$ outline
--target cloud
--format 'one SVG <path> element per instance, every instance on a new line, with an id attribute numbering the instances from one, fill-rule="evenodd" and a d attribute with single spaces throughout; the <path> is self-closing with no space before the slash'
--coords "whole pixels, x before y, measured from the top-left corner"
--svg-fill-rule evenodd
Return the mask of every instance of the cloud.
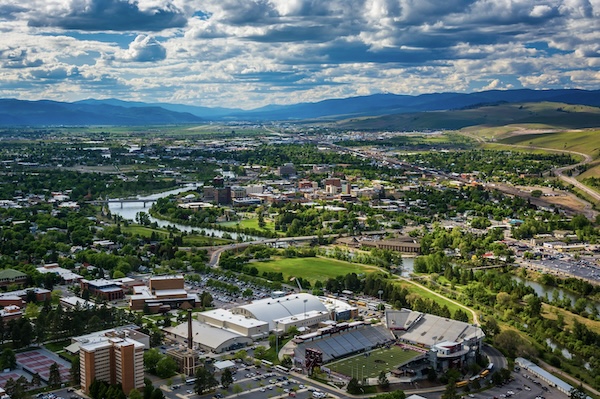
<path id="1" fill-rule="evenodd" d="M 480 89 L 484 91 L 489 90 L 505 90 L 513 88 L 513 84 L 507 84 L 503 83 L 500 79 L 494 79 L 487 85 Z"/>
<path id="2" fill-rule="evenodd" d="M 138 35 L 133 42 L 131 42 L 128 49 L 120 54 L 120 58 L 126 61 L 141 62 L 154 62 L 166 59 L 167 53 L 166 49 L 152 36 Z"/>
<path id="3" fill-rule="evenodd" d="M 41 66 L 44 63 L 41 59 L 33 55 L 30 50 L 20 47 L 22 48 L 11 48 L 4 50 L 0 50 L 0 68 L 29 68 Z"/>
<path id="4" fill-rule="evenodd" d="M 204 0 L 0 0 L 0 29 L 2 36 L 0 47 L 0 94 L 9 92 L 20 84 L 22 96 L 52 95 L 54 86 L 54 98 L 72 100 L 80 97 L 116 97 L 153 101 L 165 100 L 207 105 L 256 107 L 270 103 L 287 103 L 386 91 L 409 94 L 437 91 L 464 91 L 485 88 L 505 89 L 511 87 L 550 88 L 569 87 L 598 88 L 597 72 L 600 67 L 600 4 L 596 0 Z M 40 82 L 48 82 L 42 92 Z"/>
<path id="5" fill-rule="evenodd" d="M 183 12 L 172 4 L 168 3 L 141 9 L 139 3 L 125 0 L 73 0 L 66 4 L 66 8 L 58 6 L 50 1 L 38 12 L 31 12 L 32 16 L 28 23 L 31 27 L 54 27 L 71 30 L 96 31 L 160 31 L 164 29 L 186 26 L 187 19 Z"/>

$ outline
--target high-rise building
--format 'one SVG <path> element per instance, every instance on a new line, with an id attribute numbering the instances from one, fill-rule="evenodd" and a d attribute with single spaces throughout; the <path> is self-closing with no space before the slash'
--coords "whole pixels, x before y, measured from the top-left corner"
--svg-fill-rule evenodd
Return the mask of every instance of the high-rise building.
<path id="1" fill-rule="evenodd" d="M 80 345 L 80 365 L 81 385 L 82 391 L 89 394 L 89 388 L 94 380 L 98 380 L 105 381 L 111 384 L 121 384 L 124 393 L 128 395 L 131 390 L 135 388 L 139 390 L 143 389 L 144 385 L 144 364 L 143 360 L 144 350 L 143 344 L 129 338 L 107 337 L 107 340 Z"/>

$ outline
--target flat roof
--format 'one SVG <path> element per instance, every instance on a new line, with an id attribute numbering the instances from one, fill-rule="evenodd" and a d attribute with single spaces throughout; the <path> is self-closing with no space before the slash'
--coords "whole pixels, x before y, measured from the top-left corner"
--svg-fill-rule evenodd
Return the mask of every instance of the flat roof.
<path id="1" fill-rule="evenodd" d="M 524 358 L 519 357 L 515 359 L 516 363 L 521 365 L 521 367 L 525 368 L 533 373 L 534 373 L 548 381 L 552 382 L 564 392 L 570 392 L 573 387 L 569 384 L 545 370 L 540 367 L 534 363 Z"/>
<path id="2" fill-rule="evenodd" d="M 225 344 L 229 341 L 238 340 L 245 341 L 249 343 L 253 341 L 251 339 L 228 330 L 214 327 L 196 320 L 192 320 L 192 336 L 193 342 L 210 348 L 214 350 Z M 183 338 L 188 338 L 188 328 L 187 321 L 176 326 L 164 328 L 164 330 Z"/>
<path id="3" fill-rule="evenodd" d="M 267 322 L 256 319 L 247 317 L 239 314 L 233 314 L 230 310 L 222 309 L 209 310 L 209 311 L 202 312 L 198 315 L 208 317 L 217 320 L 235 324 L 247 328 L 259 326 L 264 326 L 270 324 Z"/>
<path id="4" fill-rule="evenodd" d="M 187 291 L 184 289 L 167 289 L 163 290 L 155 290 L 155 296 L 158 297 L 166 296 L 181 295 L 186 295 L 187 297 Z"/>
<path id="5" fill-rule="evenodd" d="M 163 280 L 178 279 L 182 279 L 184 278 L 183 275 L 161 275 L 159 276 L 154 276 L 149 279 L 154 280 Z"/>

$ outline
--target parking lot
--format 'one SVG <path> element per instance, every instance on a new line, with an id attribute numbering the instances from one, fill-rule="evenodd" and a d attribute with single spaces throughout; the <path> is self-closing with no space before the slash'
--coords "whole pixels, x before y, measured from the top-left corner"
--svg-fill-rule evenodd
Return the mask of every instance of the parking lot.
<path id="1" fill-rule="evenodd" d="M 226 389 L 220 387 L 215 391 L 202 395 L 198 395 L 193 392 L 194 384 L 178 384 L 169 387 L 165 386 L 160 386 L 168 399 L 218 399 L 242 396 L 246 399 L 258 399 L 292 397 L 299 399 L 321 399 L 329 396 L 329 392 L 320 388 L 280 373 L 262 369 L 257 369 L 253 367 L 244 367 L 233 374 L 234 378 L 233 384 Z M 239 388 L 234 388 L 237 385 L 242 389 L 238 394 Z"/>

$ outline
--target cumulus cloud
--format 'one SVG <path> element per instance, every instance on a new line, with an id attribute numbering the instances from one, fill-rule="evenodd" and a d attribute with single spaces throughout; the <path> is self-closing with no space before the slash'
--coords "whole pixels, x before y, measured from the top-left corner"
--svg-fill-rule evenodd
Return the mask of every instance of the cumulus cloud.
<path id="1" fill-rule="evenodd" d="M 128 50 L 121 54 L 121 58 L 126 61 L 143 62 L 154 62 L 166 59 L 166 49 L 154 37 L 145 35 L 138 35 L 133 42 L 130 43 Z"/>
<path id="2" fill-rule="evenodd" d="M 0 50 L 0 68 L 28 68 L 41 66 L 44 62 L 39 58 L 32 54 L 28 49 L 20 47 L 22 48 L 11 48 L 4 50 Z"/>
<path id="3" fill-rule="evenodd" d="M 72 30 L 95 31 L 159 31 L 164 29 L 185 26 L 187 19 L 183 12 L 171 3 L 167 2 L 153 6 L 141 8 L 138 2 L 123 0 L 74 0 L 69 2 L 57 4 L 51 1 L 44 5 L 40 4 L 41 9 L 31 9 L 30 13 L 31 17 L 28 22 L 31 27 L 54 27 Z"/>
<path id="4" fill-rule="evenodd" d="M 600 4 L 595 0 L 357 0 L 0 0 L 0 26 L 3 36 L 0 53 L 0 94 L 20 81 L 27 88 L 26 78 L 56 82 L 56 96 L 77 95 L 111 97 L 180 101 L 210 105 L 229 105 L 251 107 L 280 102 L 309 101 L 385 91 L 410 94 L 435 91 L 457 91 L 519 87 L 542 88 L 574 87 L 597 88 L 597 72 L 600 65 Z M 68 85 L 59 85 L 60 78 L 69 81 Z M 80 85 L 80 90 L 69 90 L 74 85 Z M 52 93 L 49 85 L 43 93 Z"/>

